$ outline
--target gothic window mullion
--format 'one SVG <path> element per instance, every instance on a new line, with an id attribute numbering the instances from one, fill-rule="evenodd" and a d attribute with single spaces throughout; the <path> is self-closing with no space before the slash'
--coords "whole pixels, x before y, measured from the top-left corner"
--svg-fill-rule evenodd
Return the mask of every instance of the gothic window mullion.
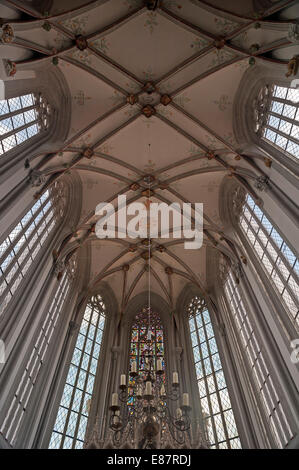
<path id="1" fill-rule="evenodd" d="M 188 306 L 189 320 L 189 325 L 193 350 L 194 360 L 197 376 L 202 411 L 209 409 L 209 416 L 205 419 L 212 448 L 241 448 L 228 390 L 222 366 L 213 326 L 208 310 L 203 301 L 195 296 Z M 198 369 L 196 362 L 200 358 L 201 369 Z M 198 347 L 200 354 L 196 353 Z"/>
<path id="2" fill-rule="evenodd" d="M 298 295 L 295 290 L 299 291 L 299 286 L 298 277 L 295 268 L 298 262 L 296 256 L 288 246 L 282 237 L 265 215 L 253 202 L 248 203 L 249 197 L 248 195 L 240 221 L 240 225 L 243 232 L 249 240 L 249 244 L 258 255 L 259 260 L 278 294 L 283 300 L 289 317 L 297 329 L 296 323 L 298 316 Z M 256 215 L 255 210 L 260 212 L 260 220 Z M 247 219 L 247 211 L 251 218 Z M 275 260 L 272 253 L 276 253 Z M 267 227 L 263 224 L 266 220 Z M 289 254 L 287 258 L 284 253 Z M 276 245 L 279 241 L 279 247 Z"/>
<path id="3" fill-rule="evenodd" d="M 23 218 L 30 212 L 31 217 L 25 225 L 23 226 L 22 222 L 22 218 L 18 225 L 21 224 L 22 228 L 15 238 L 14 237 L 12 241 L 11 240 L 9 245 L 5 250 L 0 257 L 0 264 L 4 263 L 3 262 L 7 257 L 11 251 L 15 249 L 15 247 L 19 241 L 25 234 L 30 226 L 34 221 L 35 220 L 33 219 L 39 215 L 42 210 L 50 200 L 50 194 L 45 201 L 42 204 L 34 213 L 34 218 L 33 217 L 32 213 L 32 209 L 25 214 Z M 9 239 L 11 239 L 12 238 L 11 234 L 8 235 Z M 34 228 L 31 233 L 35 233 L 35 229 Z"/>
<path id="4" fill-rule="evenodd" d="M 51 108 L 50 106 L 42 95 L 35 95 L 31 93 L 31 94 L 24 95 L 0 101 L 0 154 L 4 154 L 13 148 L 26 141 L 40 132 L 41 128 L 47 128 L 49 124 L 49 117 L 51 113 Z"/>
<path id="5" fill-rule="evenodd" d="M 285 414 L 284 405 L 282 405 L 273 382 L 272 377 L 266 362 L 265 354 L 259 344 L 259 339 L 256 335 L 255 331 L 255 327 L 253 324 L 252 333 L 252 338 L 246 343 L 243 336 L 239 334 L 241 351 L 245 351 L 244 360 L 250 365 L 249 374 L 252 378 L 252 384 L 260 398 L 261 410 L 267 424 L 270 425 L 274 439 L 279 447 L 284 447 L 293 436 L 291 429 Z M 225 300 L 229 312 L 229 306 L 232 306 L 233 312 L 233 321 L 236 315 L 235 311 L 237 293 L 239 294 L 238 287 L 230 272 L 224 288 L 225 296 Z M 238 307 L 243 316 L 245 315 L 249 318 L 242 301 Z M 236 323 L 234 320 L 233 327 L 236 328 Z"/>
<path id="6" fill-rule="evenodd" d="M 229 448 L 230 448 L 230 441 L 229 443 L 230 438 L 229 437 L 225 419 L 223 414 L 224 412 L 220 395 L 219 390 L 216 384 L 216 372 L 214 367 L 214 363 L 212 359 L 213 354 L 212 353 L 210 347 L 208 336 L 206 328 L 206 324 L 204 323 L 203 325 L 205 333 L 207 347 L 209 354 L 208 358 L 209 357 L 212 370 L 212 374 L 215 384 L 215 392 L 217 396 L 218 403 L 219 409 L 219 413 L 221 416 L 226 442 L 227 443 Z"/>
<path id="7" fill-rule="evenodd" d="M 278 129 L 274 127 L 269 124 L 267 124 L 266 127 L 270 130 L 276 133 L 278 134 L 276 135 L 280 135 L 287 139 L 293 141 L 296 145 L 298 142 L 298 140 L 291 135 L 286 133 L 279 128 Z M 284 118 L 283 120 L 288 122 L 293 125 L 292 121 Z M 277 136 L 275 141 L 276 142 L 277 140 Z M 280 120 L 281 122 L 281 119 Z"/>
<path id="8" fill-rule="evenodd" d="M 199 349 L 201 367 L 203 372 L 203 378 L 199 380 L 203 380 L 205 385 L 206 393 L 205 397 L 208 403 L 209 411 L 209 417 L 206 419 L 209 420 L 209 418 L 213 429 L 214 439 L 215 444 L 218 445 L 218 436 L 215 423 L 213 417 L 213 411 L 211 399 L 209 391 L 208 375 L 205 368 L 202 352 L 201 348 L 199 346 L 201 343 L 201 338 L 200 340 L 197 324 L 196 325 L 196 332 L 198 344 L 195 347 Z M 194 322 L 196 322 L 196 317 L 194 317 Z"/>
<path id="9" fill-rule="evenodd" d="M 37 236 L 37 240 L 35 241 L 33 246 L 29 250 L 27 244 L 22 247 L 18 253 L 15 263 L 17 263 L 18 267 L 15 271 L 13 277 L 9 280 L 9 284 L 7 284 L 7 279 L 11 271 L 15 265 L 12 260 L 9 267 L 5 273 L 5 277 L 3 274 L 0 279 L 0 283 L 6 282 L 7 286 L 1 295 L 0 300 L 1 302 L 10 291 L 14 287 L 14 283 L 20 275 L 23 279 L 28 270 L 26 270 L 24 274 L 23 269 L 29 260 L 34 261 L 33 255 L 36 249 L 40 244 L 40 240 Z M 28 248 L 28 252 L 24 258 L 20 264 L 19 259 L 22 255 L 22 253 Z M 48 226 L 47 224 L 42 232 L 41 237 L 47 232 Z M 43 223 L 43 219 L 41 219 L 35 233 L 36 233 L 38 229 Z M 34 237 L 33 231 L 30 236 L 29 242 Z M 51 221 L 54 219 L 52 217 Z"/>
<path id="10" fill-rule="evenodd" d="M 82 370 L 82 365 L 84 354 L 86 344 L 88 340 L 88 333 L 90 328 L 91 322 L 89 322 L 88 325 L 85 338 L 83 342 L 81 358 L 77 367 L 77 372 L 75 380 L 73 385 L 73 389 L 68 411 L 63 432 L 62 445 L 64 444 L 65 438 L 69 436 L 68 435 L 67 430 L 69 426 L 70 416 L 74 411 L 73 408 L 74 399 L 77 391 L 79 389 L 78 384 L 80 373 L 83 369 Z M 75 437 L 75 430 L 74 432 L 74 436 L 70 436 L 73 438 L 73 443 L 74 445 Z M 84 387 L 81 388 L 83 388 L 82 393 L 82 397 L 84 392 Z M 95 309 L 92 309 L 92 315 L 94 310 Z M 79 414 L 78 412 L 78 416 L 79 418 Z M 86 376 L 87 378 L 87 373 Z M 77 420 L 78 422 L 78 417 Z"/>
<path id="11" fill-rule="evenodd" d="M 82 395 L 80 404 L 78 412 L 78 418 L 76 424 L 76 426 L 74 432 L 74 436 L 77 436 L 81 418 L 82 414 L 83 404 L 84 406 L 84 400 L 83 398 L 86 392 L 88 382 L 89 378 L 90 370 L 93 357 L 93 354 L 95 346 L 95 339 L 96 331 L 97 331 L 101 315 L 98 315 L 97 322 L 96 321 L 94 336 L 90 352 L 90 355 L 86 371 L 86 376 L 83 387 L 82 388 Z M 91 323 L 90 321 L 88 331 L 85 338 L 89 339 L 88 334 L 90 330 Z M 72 448 L 75 448 L 76 440 L 74 437 Z M 82 358 L 83 360 L 84 352 L 84 348 L 83 351 Z"/>
<path id="12" fill-rule="evenodd" d="M 86 429 L 90 405 L 90 401 L 92 398 L 95 377 L 98 369 L 101 344 L 105 321 L 105 307 L 100 295 L 90 298 L 85 309 L 69 366 L 68 373 L 60 402 L 54 427 L 49 445 L 49 448 L 82 448 L 84 443 L 84 436 Z"/>

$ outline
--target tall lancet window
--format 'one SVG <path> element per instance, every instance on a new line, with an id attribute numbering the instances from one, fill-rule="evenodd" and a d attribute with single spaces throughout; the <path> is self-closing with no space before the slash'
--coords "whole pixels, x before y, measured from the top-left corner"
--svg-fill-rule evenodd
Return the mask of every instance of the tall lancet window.
<path id="1" fill-rule="evenodd" d="M 76 258 L 72 257 L 69 261 L 68 265 L 63 274 L 51 303 L 44 313 L 40 326 L 40 330 L 35 333 L 34 347 L 27 352 L 22 376 L 18 382 L 13 398 L 0 426 L 1 433 L 5 436 L 6 440 L 13 445 L 18 436 L 18 432 L 26 414 L 28 404 L 37 384 L 44 365 L 49 359 L 47 355 L 50 346 L 52 346 L 52 340 L 57 330 L 63 309 L 70 292 L 71 285 L 76 273 Z"/>
<path id="2" fill-rule="evenodd" d="M 47 129 L 49 125 L 49 118 L 51 111 L 50 106 L 42 95 L 30 93 L 28 94 L 4 100 L 0 100 L 0 155 L 4 154 L 16 146 L 38 134 L 43 129 Z"/>
<path id="3" fill-rule="evenodd" d="M 43 246 L 56 225 L 63 217 L 65 206 L 65 191 L 62 183 L 57 182 L 39 198 L 32 206 L 10 232 L 0 245 L 0 315 L 2 314 L 14 295 Z"/>
<path id="4" fill-rule="evenodd" d="M 102 338 L 105 324 L 106 310 L 103 300 L 99 294 L 91 298 L 87 304 L 81 324 L 68 372 L 60 404 L 49 445 L 49 449 L 70 449 L 74 448 L 79 449 L 83 447 L 88 418 L 94 386 L 95 379 L 101 347 Z"/>
<path id="5" fill-rule="evenodd" d="M 192 345 L 195 368 L 198 385 L 201 407 L 205 421 L 211 448 L 218 448 L 222 449 L 233 448 L 241 448 L 241 444 L 227 387 L 212 323 L 205 301 L 195 296 L 188 306 L 189 325 Z"/>
<path id="6" fill-rule="evenodd" d="M 255 203 L 251 197 L 247 195 L 246 199 L 240 219 L 240 225 L 242 230 L 249 242 L 281 299 L 288 314 L 296 329 L 299 330 L 299 318 L 298 314 L 299 302 L 299 263 L 296 255 L 284 240 L 282 236 L 274 227 L 271 221 Z"/>
<path id="7" fill-rule="evenodd" d="M 232 273 L 229 273 L 224 288 L 226 298 L 228 302 L 228 309 L 236 334 L 236 336 L 244 353 L 244 358 L 248 365 L 247 369 L 251 379 L 251 383 L 256 394 L 256 399 L 261 402 L 270 429 L 276 442 L 278 447 L 284 447 L 293 436 L 287 417 L 284 406 L 281 402 L 276 382 L 269 370 L 268 359 L 263 347 L 263 343 L 260 339 L 254 323 L 248 313 L 240 294 L 238 286 L 233 277 Z"/>
<path id="8" fill-rule="evenodd" d="M 146 307 L 144 307 L 140 313 L 138 313 L 134 320 L 131 333 L 130 354 L 130 371 L 132 362 L 136 361 L 139 377 L 144 380 L 147 376 L 146 371 L 147 354 L 153 355 L 153 367 L 156 371 L 157 364 L 157 360 L 161 358 L 163 371 L 165 369 L 164 350 L 164 337 L 163 326 L 159 315 Z M 136 379 L 130 376 L 128 385 L 129 393 L 128 405 L 133 404 L 134 403 L 133 392 L 133 386 L 135 385 Z M 148 351 L 148 344 L 147 339 L 149 330 L 151 332 L 152 348 L 153 348 L 152 352 Z M 163 380 L 165 380 L 165 374 L 163 374 Z"/>
<path id="9" fill-rule="evenodd" d="M 256 130 L 259 134 L 263 138 L 287 154 L 299 159 L 299 89 L 284 87 L 274 85 L 271 87 L 266 86 L 262 89 L 257 101 L 256 120 L 257 121 Z"/>

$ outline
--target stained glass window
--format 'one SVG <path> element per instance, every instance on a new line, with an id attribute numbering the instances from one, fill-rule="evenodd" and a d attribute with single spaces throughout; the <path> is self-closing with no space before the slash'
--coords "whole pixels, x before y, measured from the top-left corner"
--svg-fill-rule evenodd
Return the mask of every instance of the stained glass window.
<path id="1" fill-rule="evenodd" d="M 76 272 L 76 258 L 72 257 L 69 261 L 68 265 L 58 286 L 57 290 L 49 307 L 45 313 L 40 331 L 36 333 L 35 341 L 32 350 L 27 353 L 27 360 L 22 377 L 19 382 L 11 404 L 3 422 L 0 428 L 7 441 L 13 445 L 16 438 L 26 412 L 27 406 L 39 377 L 45 363 L 46 355 L 59 320 L 69 293 L 71 284 Z"/>
<path id="2" fill-rule="evenodd" d="M 49 190 L 45 191 L 41 197 L 35 202 L 31 208 L 15 226 L 0 245 L 0 315 L 2 314 L 20 285 L 28 270 L 39 253 L 53 229 L 61 219 L 64 213 L 65 202 L 64 185 L 57 181 Z"/>
<path id="3" fill-rule="evenodd" d="M 257 333 L 255 325 L 251 320 L 240 294 L 239 289 L 233 277 L 232 273 L 229 273 L 224 289 L 226 297 L 228 302 L 232 320 L 235 326 L 238 338 L 245 353 L 245 357 L 248 362 L 248 371 L 252 379 L 251 383 L 255 389 L 256 393 L 256 398 L 260 400 L 266 414 L 270 429 L 276 442 L 278 447 L 284 447 L 293 436 L 290 426 L 287 419 L 284 407 L 281 403 L 275 382 L 269 370 L 267 363 L 268 361 Z"/>
<path id="4" fill-rule="evenodd" d="M 147 356 L 153 356 L 153 369 L 156 370 L 157 362 L 158 358 L 162 360 L 162 367 L 165 371 L 164 344 L 164 337 L 163 326 L 159 315 L 155 312 L 147 308 L 149 307 L 144 307 L 140 313 L 138 313 L 134 320 L 131 333 L 130 354 L 130 368 L 133 361 L 136 361 L 139 377 L 144 380 L 147 376 L 145 371 L 146 367 Z M 133 399 L 132 395 L 133 391 L 132 386 L 135 384 L 136 378 L 129 377 L 129 382 L 128 386 L 129 396 L 128 405 L 133 404 Z M 151 334 L 152 349 L 150 352 L 147 340 L 149 330 Z M 165 374 L 163 374 L 163 380 L 165 380 Z"/>
<path id="5" fill-rule="evenodd" d="M 0 155 L 4 154 L 16 146 L 38 134 L 43 129 L 47 129 L 49 123 L 50 107 L 43 96 L 30 93 L 25 95 L 4 100 L 0 100 Z"/>
<path id="6" fill-rule="evenodd" d="M 299 263 L 296 255 L 284 240 L 282 236 L 273 226 L 272 222 L 256 204 L 248 194 L 247 196 L 240 219 L 240 226 L 254 250 L 264 269 L 277 292 L 282 299 L 283 303 L 288 314 L 296 329 L 299 330 L 299 318 L 298 314 L 299 302 Z"/>
<path id="7" fill-rule="evenodd" d="M 189 324 L 195 369 L 198 385 L 201 406 L 211 448 L 228 449 L 237 449 L 242 447 L 240 441 L 228 390 L 220 358 L 211 318 L 204 300 L 196 296 L 192 300 L 188 306 Z"/>
<path id="8" fill-rule="evenodd" d="M 67 377 L 56 419 L 49 446 L 50 449 L 56 449 L 60 448 L 65 449 L 78 449 L 83 448 L 85 435 L 91 403 L 102 340 L 106 316 L 106 308 L 102 298 L 99 294 L 91 298 L 87 304 L 81 324 L 73 354 L 69 368 Z"/>
<path id="9" fill-rule="evenodd" d="M 280 149 L 296 158 L 299 158 L 299 89 L 277 86 L 273 86 L 270 92 L 271 94 L 266 121 L 262 133 L 263 137 Z"/>

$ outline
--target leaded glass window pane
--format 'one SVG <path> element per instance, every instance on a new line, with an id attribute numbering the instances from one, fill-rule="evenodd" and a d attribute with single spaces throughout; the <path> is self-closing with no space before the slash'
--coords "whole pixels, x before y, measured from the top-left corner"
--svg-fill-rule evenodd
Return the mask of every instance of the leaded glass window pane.
<path id="1" fill-rule="evenodd" d="M 27 361 L 24 367 L 24 371 L 16 389 L 13 400 L 0 427 L 1 432 L 7 441 L 13 446 L 24 417 L 26 413 L 27 405 L 37 382 L 41 371 L 43 369 L 47 352 L 51 343 L 51 339 L 55 330 L 62 311 L 69 293 L 71 284 L 76 270 L 76 260 L 73 256 L 69 262 L 68 266 L 61 279 L 50 306 L 46 311 L 42 322 L 40 331 L 36 335 L 33 349 L 27 353 Z M 58 422 L 61 423 L 63 419 L 62 411 L 57 418 Z M 65 402 L 68 396 L 64 396 Z"/>
<path id="2" fill-rule="evenodd" d="M 29 139 L 40 132 L 42 128 L 46 129 L 49 124 L 50 107 L 42 95 L 34 95 L 33 93 L 5 100 L 0 100 L 0 156 L 16 146 Z"/>
<path id="3" fill-rule="evenodd" d="M 298 131 L 299 119 L 299 89 L 278 86 L 274 86 L 269 91 L 270 94 L 268 108 L 264 124 L 262 128 L 262 137 L 277 147 L 285 153 L 299 159 L 299 135 Z"/>
<path id="4" fill-rule="evenodd" d="M 63 184 L 57 182 L 52 188 L 44 192 L 41 197 L 23 217 L 19 223 L 12 229 L 0 246 L 0 317 L 6 308 L 14 293 L 21 283 L 45 242 L 52 232 L 57 223 L 60 221 L 63 214 L 65 201 Z"/>
<path id="5" fill-rule="evenodd" d="M 244 351 L 246 360 L 248 361 L 248 372 L 251 377 L 251 383 L 255 390 L 257 399 L 259 399 L 266 415 L 270 430 L 279 448 L 285 447 L 286 445 L 293 436 L 284 408 L 279 398 L 279 395 L 276 389 L 267 365 L 267 359 L 258 338 L 255 327 L 248 314 L 239 292 L 238 286 L 235 281 L 232 273 L 229 273 L 224 288 L 226 298 L 228 302 L 232 320 L 235 326 L 241 347 Z"/>
<path id="6" fill-rule="evenodd" d="M 106 309 L 101 295 L 96 295 L 89 300 L 84 313 L 68 372 L 64 389 L 49 445 L 49 449 L 56 449 L 61 448 L 66 449 L 83 448 L 85 435 L 91 403 L 99 355 L 106 317 Z"/>
<path id="7" fill-rule="evenodd" d="M 297 330 L 299 329 L 299 290 L 298 263 L 297 256 L 284 240 L 281 234 L 273 227 L 272 223 L 255 203 L 249 194 L 246 199 L 240 219 L 240 226 L 261 263 L 274 287 L 280 297 L 285 308 L 292 322 Z M 245 220 L 249 223 L 245 225 Z"/>
<path id="8" fill-rule="evenodd" d="M 196 296 L 192 300 L 188 306 L 190 332 L 195 329 L 191 334 L 193 335 L 192 343 L 194 344 L 196 335 L 196 345 L 193 349 L 193 355 L 202 411 L 211 448 L 241 448 L 241 443 L 238 434 L 231 403 L 223 371 L 213 327 L 208 309 L 203 299 Z"/>

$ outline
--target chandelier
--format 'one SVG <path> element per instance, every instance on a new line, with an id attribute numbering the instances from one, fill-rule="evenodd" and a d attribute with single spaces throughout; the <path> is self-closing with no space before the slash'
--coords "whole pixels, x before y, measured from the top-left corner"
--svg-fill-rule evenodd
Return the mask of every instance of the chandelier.
<path id="1" fill-rule="evenodd" d="M 149 327 L 147 334 L 146 347 L 144 354 L 145 360 L 144 377 L 140 377 L 135 360 L 131 364 L 130 376 L 133 380 L 130 387 L 131 391 L 129 396 L 125 373 L 120 376 L 119 393 L 113 393 L 110 409 L 109 427 L 112 432 L 113 447 L 120 447 L 125 441 L 128 447 L 143 449 L 151 449 L 168 446 L 177 447 L 190 445 L 191 427 L 189 397 L 188 393 L 179 393 L 179 377 L 177 372 L 173 372 L 170 390 L 164 385 L 164 371 L 162 367 L 162 359 L 156 359 L 156 370 L 154 366 L 155 359 L 152 333 Z M 129 397 L 131 400 L 129 405 Z"/>

